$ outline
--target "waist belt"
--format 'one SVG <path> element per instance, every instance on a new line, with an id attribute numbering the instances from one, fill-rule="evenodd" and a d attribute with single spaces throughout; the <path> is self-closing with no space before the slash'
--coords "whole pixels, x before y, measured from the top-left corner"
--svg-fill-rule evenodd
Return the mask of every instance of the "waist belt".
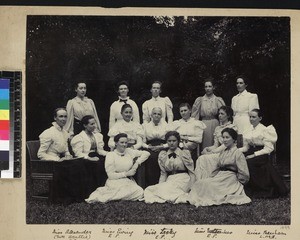
<path id="1" fill-rule="evenodd" d="M 219 171 L 230 171 L 236 173 L 237 173 L 237 171 L 226 167 L 221 167 L 220 166 Z"/>
<path id="2" fill-rule="evenodd" d="M 217 118 L 212 116 L 213 117 L 201 117 L 201 120 L 211 120 L 216 119 L 217 121 Z"/>
<path id="3" fill-rule="evenodd" d="M 182 173 L 188 173 L 188 171 L 186 170 L 174 170 L 172 171 L 167 171 L 168 176 L 169 175 L 172 175 Z"/>

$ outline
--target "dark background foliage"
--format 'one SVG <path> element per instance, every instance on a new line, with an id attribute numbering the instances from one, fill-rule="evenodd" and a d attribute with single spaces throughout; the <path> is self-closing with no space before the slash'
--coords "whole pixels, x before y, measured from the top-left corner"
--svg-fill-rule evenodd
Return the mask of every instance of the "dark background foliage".
<path id="1" fill-rule="evenodd" d="M 273 124 L 278 132 L 277 152 L 278 160 L 289 164 L 290 158 L 290 18 L 283 17 L 157 17 L 65 16 L 29 16 L 27 20 L 27 39 L 26 72 L 27 140 L 38 139 L 39 134 L 51 124 L 53 109 L 66 105 L 67 101 L 75 96 L 74 85 L 76 81 L 87 81 L 88 91 L 87 95 L 94 100 L 101 122 L 103 136 L 107 134 L 108 129 L 109 107 L 117 98 L 115 84 L 123 79 L 130 83 L 130 95 L 137 103 L 140 108 L 143 102 L 151 97 L 149 90 L 153 80 L 163 81 L 163 96 L 169 96 L 174 105 L 175 120 L 179 118 L 178 105 L 182 102 L 193 103 L 196 97 L 204 94 L 203 81 L 207 78 L 213 78 L 216 83 L 216 95 L 221 96 L 227 105 L 231 105 L 231 98 L 237 93 L 235 84 L 236 76 L 243 74 L 250 80 L 248 91 L 258 93 L 260 106 L 264 113 L 263 123 L 266 125 Z"/>

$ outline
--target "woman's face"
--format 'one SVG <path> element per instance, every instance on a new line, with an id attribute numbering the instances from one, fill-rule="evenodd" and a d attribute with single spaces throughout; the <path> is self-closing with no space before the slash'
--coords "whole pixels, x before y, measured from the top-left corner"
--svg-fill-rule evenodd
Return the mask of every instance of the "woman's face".
<path id="1" fill-rule="evenodd" d="M 84 128 L 89 132 L 93 132 L 96 128 L 96 122 L 94 118 L 90 119 L 89 120 L 89 121 L 87 125 L 84 125 Z"/>
<path id="2" fill-rule="evenodd" d="M 78 83 L 77 87 L 75 91 L 76 91 L 78 97 L 84 97 L 86 94 L 87 89 L 86 88 L 86 84 L 84 83 Z"/>
<path id="3" fill-rule="evenodd" d="M 126 98 L 128 94 L 129 90 L 127 86 L 128 85 L 120 85 L 118 89 L 119 96 L 122 98 Z"/>
<path id="4" fill-rule="evenodd" d="M 159 108 L 153 108 L 151 116 L 153 120 L 154 123 L 159 123 L 162 117 L 162 110 Z"/>
<path id="5" fill-rule="evenodd" d="M 258 116 L 258 113 L 254 111 L 251 111 L 249 114 L 250 119 L 250 123 L 255 127 L 259 124 L 262 118 Z"/>
<path id="6" fill-rule="evenodd" d="M 156 98 L 157 97 L 158 97 L 161 92 L 161 87 L 159 83 L 153 83 L 152 86 L 151 90 L 152 96 Z"/>
<path id="7" fill-rule="evenodd" d="M 56 117 L 54 117 L 55 122 L 61 127 L 62 127 L 66 124 L 67 116 L 67 112 L 65 110 L 61 109 L 62 110 L 58 110 L 56 113 Z"/>
<path id="8" fill-rule="evenodd" d="M 128 143 L 128 139 L 125 137 L 121 137 L 117 143 L 116 141 L 116 149 L 120 152 L 124 152 L 127 147 Z"/>
<path id="9" fill-rule="evenodd" d="M 219 112 L 218 117 L 220 122 L 224 122 L 228 120 L 228 116 L 226 112 L 222 109 L 220 109 Z"/>
<path id="10" fill-rule="evenodd" d="M 179 109 L 181 117 L 185 120 L 189 119 L 191 115 L 191 110 L 186 106 L 182 106 L 184 107 L 180 107 L 180 109 Z"/>
<path id="11" fill-rule="evenodd" d="M 125 108 L 121 114 L 122 114 L 123 119 L 127 122 L 129 122 L 131 120 L 132 116 L 133 112 L 132 114 L 132 109 L 130 107 L 126 107 L 128 108 Z"/>
<path id="12" fill-rule="evenodd" d="M 226 147 L 228 148 L 229 146 L 229 148 L 233 145 L 235 141 L 234 140 L 228 132 L 224 132 L 222 136 L 223 138 L 223 142 L 225 146 Z"/>
<path id="13" fill-rule="evenodd" d="M 169 149 L 174 151 L 178 147 L 179 143 L 176 137 L 174 136 L 170 136 L 167 140 L 167 142 Z"/>
<path id="14" fill-rule="evenodd" d="M 238 92 L 240 92 L 240 93 L 244 91 L 245 90 L 247 86 L 242 78 L 238 78 L 236 82 Z"/>
<path id="15" fill-rule="evenodd" d="M 212 83 L 208 81 L 209 82 L 205 82 L 204 87 L 206 94 L 209 95 L 213 94 L 214 88 L 213 84 Z"/>

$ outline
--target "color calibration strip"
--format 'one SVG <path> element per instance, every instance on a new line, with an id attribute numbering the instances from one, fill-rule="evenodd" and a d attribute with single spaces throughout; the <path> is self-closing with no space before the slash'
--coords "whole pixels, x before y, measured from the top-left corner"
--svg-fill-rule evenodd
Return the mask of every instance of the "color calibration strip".
<path id="1" fill-rule="evenodd" d="M 10 79 L 4 79 L 0 78 L 0 170 L 8 170 L 9 168 L 10 143 Z"/>

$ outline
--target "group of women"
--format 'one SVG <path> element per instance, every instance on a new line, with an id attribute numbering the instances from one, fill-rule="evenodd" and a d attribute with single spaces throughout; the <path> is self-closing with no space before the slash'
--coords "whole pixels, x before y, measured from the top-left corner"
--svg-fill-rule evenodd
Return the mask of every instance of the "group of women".
<path id="1" fill-rule="evenodd" d="M 214 83 L 210 79 L 204 82 L 205 95 L 196 99 L 192 107 L 187 103 L 182 103 L 179 107 L 180 119 L 174 121 L 172 101 L 167 97 L 160 97 L 161 82 L 153 82 L 151 90 L 152 98 L 142 104 L 143 124 L 140 124 L 138 105 L 128 97 L 128 85 L 125 81 L 118 84 L 119 99 L 111 105 L 109 118 L 108 145 L 110 151 L 105 151 L 101 127 L 94 102 L 86 96 L 86 84 L 81 82 L 76 85 L 76 97 L 68 101 L 66 109 L 60 108 L 55 110 L 53 126 L 40 134 L 40 148 L 37 156 L 43 160 L 52 160 L 62 162 L 58 165 L 58 202 L 68 196 L 70 201 L 85 201 L 89 203 L 99 202 L 103 203 L 114 200 L 142 200 L 148 203 L 159 202 L 184 203 L 188 202 L 196 206 L 217 205 L 227 203 L 240 205 L 251 202 L 250 197 L 274 197 L 287 195 L 288 190 L 270 162 L 269 155 L 274 149 L 277 135 L 273 126 L 266 127 L 260 123 L 262 117 L 259 108 L 257 95 L 246 91 L 247 83 L 244 78 L 238 78 L 236 83 L 239 94 L 233 97 L 231 107 L 226 106 L 222 98 L 214 95 Z M 243 146 L 237 149 L 238 134 L 243 137 Z"/>

